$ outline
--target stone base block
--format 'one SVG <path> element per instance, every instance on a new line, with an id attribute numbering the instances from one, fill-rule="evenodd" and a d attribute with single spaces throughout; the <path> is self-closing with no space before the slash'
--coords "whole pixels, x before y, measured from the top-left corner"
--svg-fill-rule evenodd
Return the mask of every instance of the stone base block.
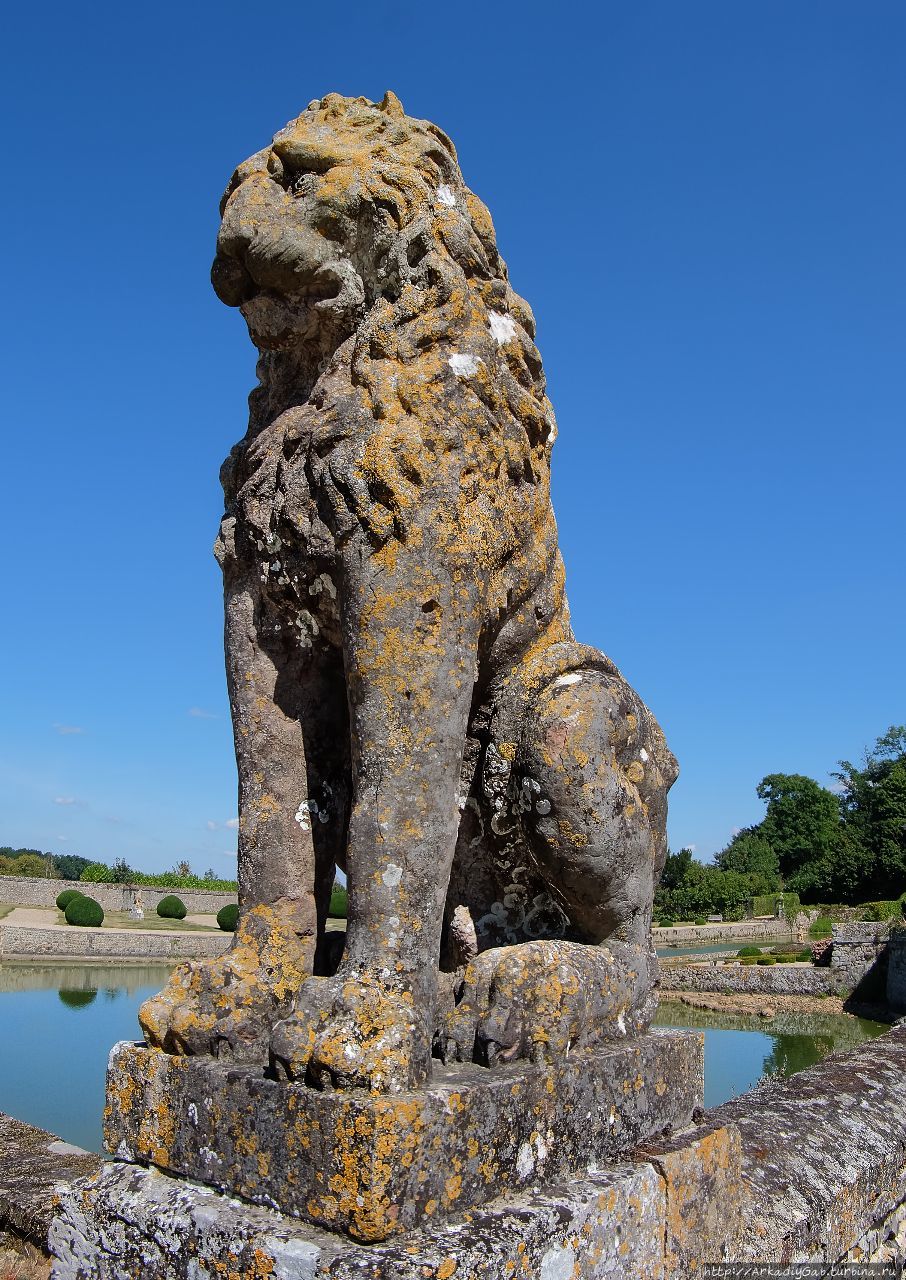
<path id="1" fill-rule="evenodd" d="M 353 1243 L 259 1207 L 252 1206 L 158 1172 L 115 1161 L 79 1195 L 68 1195 L 51 1230 L 50 1245 L 56 1258 L 52 1280 L 206 1280 L 413 1280 L 589 1280 L 599 1277 L 663 1280 L 664 1197 L 660 1178 L 652 1165 L 618 1165 L 575 1182 L 473 1211 L 457 1222 L 440 1223 L 396 1240 L 370 1246 Z"/>
<path id="2" fill-rule="evenodd" d="M 267 1079 L 261 1070 L 225 1065 L 211 1059 L 176 1057 L 124 1042 L 111 1052 L 105 1125 L 107 1147 L 122 1159 L 148 1163 L 362 1241 L 377 1241 L 541 1183 L 549 1184 L 614 1160 L 639 1142 L 688 1125 L 702 1100 L 703 1038 L 699 1033 L 657 1030 L 639 1039 L 573 1055 L 554 1065 L 515 1064 L 490 1070 L 473 1065 L 437 1066 L 430 1087 L 398 1095 L 378 1096 L 358 1091 L 327 1093 Z"/>

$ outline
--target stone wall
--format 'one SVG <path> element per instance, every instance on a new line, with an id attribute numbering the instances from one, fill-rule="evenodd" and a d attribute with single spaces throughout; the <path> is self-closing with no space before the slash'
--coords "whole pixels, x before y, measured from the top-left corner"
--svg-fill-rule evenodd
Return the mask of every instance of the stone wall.
<path id="1" fill-rule="evenodd" d="M 42 928 L 12 925 L 0 922 L 0 959 L 34 957 L 117 959 L 126 961 L 155 959 L 165 961 L 217 956 L 223 953 L 232 942 L 233 934 L 219 931 L 170 933 L 162 930 L 151 932 L 136 930 L 57 928 Z"/>
<path id="2" fill-rule="evenodd" d="M 36 907 L 54 907 L 57 897 L 63 890 L 76 888 L 95 898 L 106 911 L 128 910 L 138 897 L 146 913 L 154 913 L 162 898 L 173 893 L 178 894 L 190 914 L 216 914 L 223 906 L 237 901 L 237 893 L 228 891 L 196 889 L 174 889 L 156 886 L 140 886 L 113 884 L 93 884 L 35 877 L 0 876 L 0 903 Z"/>
<path id="3" fill-rule="evenodd" d="M 897 1029 L 826 1060 L 789 1078 L 768 1083 L 708 1113 L 710 1122 L 740 1129 L 748 1230 L 740 1260 L 769 1260 L 787 1263 L 815 1261 L 885 1261 L 902 1227 L 906 1185 L 906 1029 Z"/>
<path id="4" fill-rule="evenodd" d="M 727 964 L 666 967 L 661 970 L 659 989 L 663 992 L 682 991 L 766 995 L 824 995 L 849 993 L 853 984 L 847 971 L 801 964 L 777 964 L 770 966 Z"/>
<path id="5" fill-rule="evenodd" d="M 889 940 L 887 986 L 887 1001 L 891 1009 L 902 1016 L 906 1014 L 906 929 L 900 929 L 892 932 Z"/>
<path id="6" fill-rule="evenodd" d="M 687 925 L 653 929 L 652 938 L 655 946 L 659 948 L 669 946 L 690 946 L 700 943 L 716 943 L 725 942 L 732 947 L 736 942 L 754 939 L 781 940 L 792 936 L 791 926 L 783 919 L 749 920 L 719 924 L 714 923 L 697 926 Z"/>

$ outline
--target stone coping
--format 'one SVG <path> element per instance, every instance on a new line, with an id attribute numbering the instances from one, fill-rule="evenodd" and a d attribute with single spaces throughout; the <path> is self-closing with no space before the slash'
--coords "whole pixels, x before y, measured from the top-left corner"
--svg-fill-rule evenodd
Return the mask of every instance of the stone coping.
<path id="1" fill-rule="evenodd" d="M 396 1095 L 373 1095 L 361 1090 L 327 1092 L 268 1079 L 260 1068 L 230 1066 L 212 1059 L 178 1057 L 124 1041 L 111 1052 L 105 1116 L 105 1145 L 119 1158 L 152 1164 L 361 1240 L 373 1242 L 530 1185 L 562 1179 L 592 1163 L 606 1163 L 642 1140 L 689 1124 L 703 1097 L 703 1036 L 699 1033 L 658 1029 L 636 1039 L 575 1053 L 551 1065 L 514 1064 L 491 1069 L 472 1065 L 436 1066 L 430 1086 Z"/>
<path id="2" fill-rule="evenodd" d="M 145 961 L 149 959 L 176 960 L 219 956 L 230 947 L 233 933 L 123 930 L 112 928 L 91 929 L 57 925 L 37 926 L 0 923 L 0 957 L 4 962 L 9 959 L 30 957 L 39 958 L 108 959 Z"/>
<path id="3" fill-rule="evenodd" d="M 42 1250 L 46 1246 L 49 1229 L 64 1190 L 80 1179 L 96 1174 L 103 1163 L 101 1157 L 64 1142 L 52 1134 L 0 1113 L 0 1229 L 10 1229 Z"/>
<path id="4" fill-rule="evenodd" d="M 863 1235 L 890 1216 L 906 1198 L 906 1027 L 894 1029 L 853 1049 L 833 1054 L 817 1065 L 786 1079 L 770 1082 L 707 1113 L 711 1124 L 739 1127 L 750 1229 L 744 1256 L 748 1260 L 805 1261 L 816 1258 L 834 1262 L 848 1253 Z"/>

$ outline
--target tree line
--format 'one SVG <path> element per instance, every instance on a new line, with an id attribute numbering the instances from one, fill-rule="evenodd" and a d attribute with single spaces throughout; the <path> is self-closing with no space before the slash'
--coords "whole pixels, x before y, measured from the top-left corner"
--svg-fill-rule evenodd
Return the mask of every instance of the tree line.
<path id="1" fill-rule="evenodd" d="M 689 848 L 669 854 L 655 903 L 656 914 L 684 918 L 719 912 L 728 918 L 743 913 L 750 898 L 784 891 L 798 894 L 804 904 L 832 903 L 855 904 L 896 900 L 906 892 L 906 725 L 891 726 L 864 755 L 861 766 L 842 759 L 832 775 L 837 785 L 833 791 L 805 775 L 774 773 L 763 778 L 755 790 L 767 807 L 762 822 L 739 830 L 709 865 L 698 862 Z"/>
<path id="2" fill-rule="evenodd" d="M 194 874 L 188 861 L 179 861 L 170 871 L 152 874 L 137 871 L 123 858 L 116 859 L 111 865 L 76 855 L 47 853 L 35 849 L 0 847 L 0 875 L 39 877 L 94 883 L 112 883 L 179 888 L 203 888 L 230 891 L 237 890 L 237 881 L 219 878 L 213 869 L 209 869 L 201 876 Z"/>

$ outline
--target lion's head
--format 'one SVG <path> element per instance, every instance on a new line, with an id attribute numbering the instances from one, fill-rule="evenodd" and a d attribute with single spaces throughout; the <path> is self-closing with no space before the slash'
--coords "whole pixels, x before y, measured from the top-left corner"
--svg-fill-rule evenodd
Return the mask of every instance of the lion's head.
<path id="1" fill-rule="evenodd" d="M 226 304 L 241 307 L 257 346 L 268 349 L 290 346 L 326 327 L 342 338 L 380 298 L 395 303 L 407 286 L 429 289 L 452 260 L 472 278 L 504 282 L 507 274 L 496 248 L 493 225 L 486 207 L 465 187 L 452 143 L 436 125 L 407 117 L 395 96 L 388 93 L 380 104 L 333 94 L 313 103 L 275 136 L 270 146 L 245 161 L 235 172 L 221 204 L 222 220 L 212 274 L 215 290 Z M 530 314 L 522 303 L 522 322 L 532 329 Z"/>
<path id="2" fill-rule="evenodd" d="M 456 486 L 483 493 L 480 541 L 498 541 L 502 507 L 511 512 L 501 523 L 511 529 L 547 517 L 550 448 L 557 431 L 547 395 L 531 309 L 510 287 L 488 210 L 464 183 L 453 144 L 435 124 L 406 116 L 398 99 L 389 92 L 379 104 L 332 94 L 315 102 L 275 136 L 270 146 L 239 165 L 225 193 L 212 281 L 222 301 L 240 308 L 261 353 L 259 397 L 251 402 L 255 431 L 288 404 L 320 403 L 317 383 L 331 382 L 334 402 L 338 375 L 361 404 L 364 421 L 382 423 L 382 432 L 361 464 L 365 483 L 383 494 L 379 452 L 437 457 L 450 450 L 473 457 Z M 385 503 L 398 515 L 399 485 Z M 464 524 L 475 529 L 479 508 L 474 506 Z"/>

